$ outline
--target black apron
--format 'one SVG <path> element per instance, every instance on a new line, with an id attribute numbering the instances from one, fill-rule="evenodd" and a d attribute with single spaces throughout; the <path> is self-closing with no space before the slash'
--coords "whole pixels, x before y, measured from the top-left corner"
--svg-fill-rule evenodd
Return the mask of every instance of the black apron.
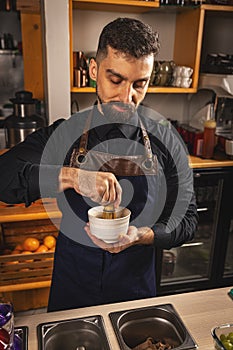
<path id="1" fill-rule="evenodd" d="M 83 229 L 76 230 L 81 225 L 73 218 L 78 218 L 84 222 L 88 222 L 87 212 L 90 207 L 98 204 L 87 200 L 73 190 L 67 190 L 66 195 L 66 202 L 60 205 L 63 215 L 60 232 L 57 241 L 55 260 L 48 311 L 52 311 L 66 309 L 118 302 L 156 296 L 155 255 L 155 247 L 151 245 L 136 245 L 126 249 L 119 253 L 113 254 L 99 248 L 93 244 Z M 123 192 L 122 205 L 126 204 L 131 211 L 131 225 L 138 227 L 147 226 L 152 227 L 160 214 L 158 208 L 158 190 L 159 186 L 158 165 L 157 157 L 152 154 L 149 138 L 145 129 L 140 121 L 145 153 L 138 155 L 120 155 L 106 153 L 96 150 L 87 151 L 88 133 L 91 122 L 92 115 L 90 114 L 87 120 L 85 128 L 78 147 L 73 149 L 70 161 L 70 166 L 95 171 L 106 171 L 114 173 L 122 186 Z M 129 203 L 127 191 L 129 187 L 133 189 Z"/>

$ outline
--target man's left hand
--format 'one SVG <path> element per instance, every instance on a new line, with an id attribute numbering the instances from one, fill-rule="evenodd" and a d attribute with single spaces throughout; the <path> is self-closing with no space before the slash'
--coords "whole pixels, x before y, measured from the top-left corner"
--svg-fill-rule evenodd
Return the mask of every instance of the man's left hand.
<path id="1" fill-rule="evenodd" d="M 154 238 L 154 233 L 152 229 L 148 227 L 143 227 L 137 228 L 134 226 L 130 226 L 126 235 L 122 235 L 120 236 L 118 241 L 114 243 L 107 243 L 93 235 L 92 236 L 90 229 L 89 224 L 88 222 L 84 229 L 93 242 L 95 244 L 99 247 L 111 253 L 118 253 L 126 249 L 131 246 L 138 244 L 148 245 L 153 244 Z"/>

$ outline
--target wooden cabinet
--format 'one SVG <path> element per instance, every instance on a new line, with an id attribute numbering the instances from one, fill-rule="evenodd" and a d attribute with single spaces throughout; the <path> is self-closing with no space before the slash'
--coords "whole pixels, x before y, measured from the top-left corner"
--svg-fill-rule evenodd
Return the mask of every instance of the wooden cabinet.
<path id="1" fill-rule="evenodd" d="M 184 65 L 192 67 L 194 71 L 192 76 L 193 80 L 192 84 L 190 88 L 165 87 L 160 87 L 150 86 L 147 93 L 195 93 L 198 88 L 198 84 L 200 68 L 202 46 L 203 34 L 205 19 L 206 14 L 211 12 L 216 13 L 233 12 L 233 6 L 206 5 L 202 5 L 198 7 L 170 7 L 160 6 L 158 0 L 152 1 L 137 1 L 131 0 L 127 1 L 119 0 L 69 0 L 70 10 L 69 14 L 70 20 L 70 63 L 71 93 L 91 93 L 95 91 L 94 88 L 88 87 L 79 88 L 74 86 L 73 71 L 73 55 L 74 47 L 73 39 L 74 11 L 85 11 L 88 15 L 88 11 L 119 12 L 143 15 L 153 14 L 157 16 L 158 14 L 171 13 L 175 16 L 175 33 L 171 33 L 174 37 L 173 59 L 177 65 Z M 98 35 L 91 30 L 88 35 L 92 36 Z M 79 50 L 83 51 L 81 42 L 80 43 Z M 88 38 L 86 32 L 84 37 Z M 166 59 L 165 57 L 160 59 Z M 77 24 L 76 31 L 78 26 Z"/>

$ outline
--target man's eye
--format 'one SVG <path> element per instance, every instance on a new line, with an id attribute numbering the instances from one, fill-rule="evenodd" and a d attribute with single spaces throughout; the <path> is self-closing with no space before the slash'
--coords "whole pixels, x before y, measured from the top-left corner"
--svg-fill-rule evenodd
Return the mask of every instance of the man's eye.
<path id="1" fill-rule="evenodd" d="M 137 89 L 141 89 L 145 88 L 145 87 L 147 83 L 147 81 L 138 81 L 140 82 L 135 82 L 134 84 L 134 88 Z"/>
<path id="2" fill-rule="evenodd" d="M 120 84 L 122 80 L 120 79 L 112 79 L 110 80 L 111 82 L 112 83 L 116 85 Z"/>

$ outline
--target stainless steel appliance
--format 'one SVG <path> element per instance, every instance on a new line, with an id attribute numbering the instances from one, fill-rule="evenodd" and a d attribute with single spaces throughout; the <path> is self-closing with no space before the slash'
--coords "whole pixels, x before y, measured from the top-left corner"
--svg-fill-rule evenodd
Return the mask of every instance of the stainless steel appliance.
<path id="1" fill-rule="evenodd" d="M 217 135 L 219 135 L 223 136 L 228 139 L 233 139 L 233 96 L 231 97 L 217 97 L 216 110 L 216 120 L 217 124 L 216 131 Z"/>
<path id="2" fill-rule="evenodd" d="M 215 94 L 215 114 L 217 126 L 216 124 L 216 134 L 224 140 L 228 139 L 233 140 L 233 74 L 201 74 L 199 81 L 199 89 L 207 89 L 212 90 Z M 225 148 L 224 144 L 222 148 Z"/>
<path id="3" fill-rule="evenodd" d="M 32 98 L 32 93 L 28 91 L 20 91 L 15 93 L 15 98 L 9 99 L 13 103 L 14 109 L 13 114 L 7 117 L 4 124 L 6 140 L 6 147 L 10 148 L 23 141 L 27 135 L 33 132 L 39 128 L 45 125 L 45 121 L 36 111 L 36 105 L 39 101 L 36 99 Z"/>

